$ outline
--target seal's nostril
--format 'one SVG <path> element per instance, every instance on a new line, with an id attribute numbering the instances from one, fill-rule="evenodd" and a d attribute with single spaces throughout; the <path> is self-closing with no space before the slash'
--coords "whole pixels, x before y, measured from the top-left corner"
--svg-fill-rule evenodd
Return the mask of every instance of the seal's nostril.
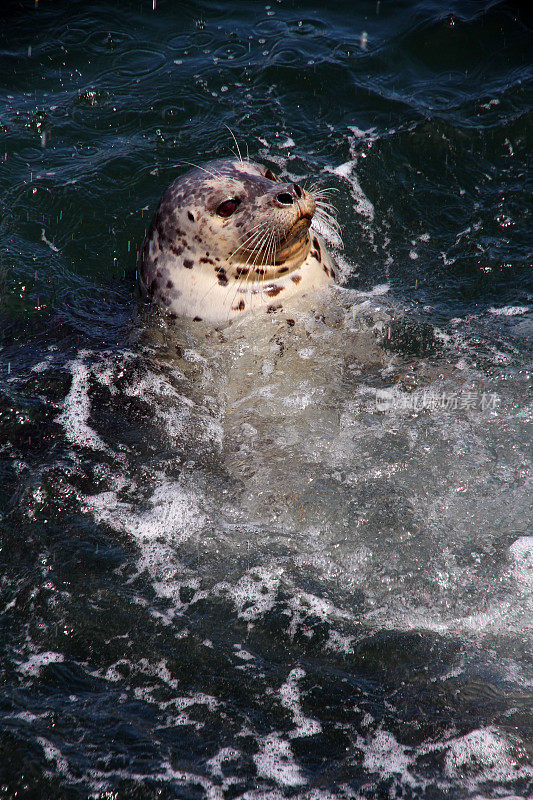
<path id="1" fill-rule="evenodd" d="M 277 195 L 277 201 L 284 205 L 289 205 L 293 203 L 293 199 L 292 195 L 287 192 L 283 192 Z"/>
<path id="2" fill-rule="evenodd" d="M 299 200 L 301 198 L 303 193 L 301 187 L 297 184 L 296 183 L 292 186 L 294 186 L 294 190 Z"/>

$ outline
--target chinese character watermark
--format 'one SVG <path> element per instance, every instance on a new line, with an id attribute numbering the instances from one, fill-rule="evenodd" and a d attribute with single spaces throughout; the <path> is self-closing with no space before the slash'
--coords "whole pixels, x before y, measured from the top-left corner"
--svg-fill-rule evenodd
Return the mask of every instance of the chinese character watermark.
<path id="1" fill-rule="evenodd" d="M 393 411 L 400 410 L 421 411 L 425 410 L 434 411 L 464 410 L 471 411 L 488 411 L 498 408 L 499 400 L 498 394 L 485 392 L 478 392 L 470 390 L 454 391 L 444 391 L 438 392 L 427 390 L 410 394 L 391 389 L 375 389 L 375 396 L 376 410 L 381 411 Z"/>

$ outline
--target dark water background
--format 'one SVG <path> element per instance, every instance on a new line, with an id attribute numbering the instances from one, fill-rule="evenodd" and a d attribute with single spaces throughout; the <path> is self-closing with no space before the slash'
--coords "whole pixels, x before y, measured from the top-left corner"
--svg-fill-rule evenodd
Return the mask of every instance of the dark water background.
<path id="1" fill-rule="evenodd" d="M 527 797 L 532 795 L 531 581 L 530 372 L 533 294 L 531 260 L 531 31 L 514 4 L 478 2 L 164 2 L 45 2 L 2 5 L 0 36 L 0 477 L 1 597 L 0 798 L 130 798 L 425 797 L 430 798 Z M 337 256 L 352 267 L 347 286 L 367 293 L 382 285 L 422 330 L 438 329 L 468 347 L 469 367 L 482 369 L 501 397 L 501 410 L 488 422 L 476 421 L 434 457 L 434 484 L 427 486 L 428 527 L 418 518 L 417 558 L 398 536 L 416 510 L 376 476 L 385 457 L 400 458 L 385 439 L 371 439 L 354 501 L 367 515 L 346 532 L 335 494 L 312 499 L 333 521 L 320 569 L 303 569 L 294 552 L 308 550 L 311 532 L 300 527 L 289 543 L 275 537 L 267 519 L 254 523 L 236 551 L 215 507 L 227 479 L 210 465 L 182 470 L 178 497 L 173 446 L 147 432 L 154 406 L 130 388 L 149 370 L 151 356 L 137 346 L 140 324 L 131 275 L 147 222 L 162 191 L 187 164 L 231 154 L 227 124 L 250 155 L 286 174 L 317 177 L 335 188 L 345 247 Z M 408 461 L 404 487 L 423 484 L 421 449 Z M 173 544 L 173 529 L 200 531 L 194 546 Z M 372 569 L 346 556 L 359 536 Z M 122 380 L 128 400 L 118 411 L 109 402 Z M 415 358 L 422 352 L 416 335 L 398 343 Z M 439 482 L 466 494 L 444 501 Z M 414 428 L 402 417 L 397 423 L 406 440 Z M 112 471 L 120 456 L 129 483 Z M 338 576 L 335 535 L 345 556 Z M 442 516 L 441 539 L 429 536 Z"/>

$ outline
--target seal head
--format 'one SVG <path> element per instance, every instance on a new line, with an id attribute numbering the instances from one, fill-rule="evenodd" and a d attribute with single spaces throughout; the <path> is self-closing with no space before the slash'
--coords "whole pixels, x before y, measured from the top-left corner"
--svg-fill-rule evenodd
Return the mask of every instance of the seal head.
<path id="1" fill-rule="evenodd" d="M 147 233 L 140 255 L 138 272 L 141 289 L 174 315 L 221 324 L 249 311 L 274 311 L 292 297 L 315 289 L 335 279 L 335 272 L 321 237 L 310 229 L 316 206 L 313 195 L 295 183 L 281 182 L 268 168 L 256 163 L 233 159 L 215 161 L 194 168 L 173 182 L 163 195 Z"/>

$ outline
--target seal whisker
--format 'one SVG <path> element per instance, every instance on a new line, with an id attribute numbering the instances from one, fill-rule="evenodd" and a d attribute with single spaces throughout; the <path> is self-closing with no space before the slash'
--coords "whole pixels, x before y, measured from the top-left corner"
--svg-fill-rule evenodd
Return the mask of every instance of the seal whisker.
<path id="1" fill-rule="evenodd" d="M 326 203 L 323 201 L 318 200 L 316 203 L 317 208 L 329 212 L 332 216 L 336 217 L 337 213 L 337 208 L 330 203 Z"/>
<path id="2" fill-rule="evenodd" d="M 325 209 L 317 208 L 315 217 L 320 220 L 324 220 L 328 222 L 335 230 L 342 230 L 336 218 L 329 213 Z"/>
<path id="3" fill-rule="evenodd" d="M 182 162 L 188 165 L 203 171 L 210 175 L 217 180 L 223 178 L 231 181 L 238 182 L 235 178 L 220 172 L 216 173 L 203 167 L 192 162 Z"/>
<path id="4" fill-rule="evenodd" d="M 282 191 L 269 183 L 278 180 L 264 165 L 246 161 L 233 132 L 228 128 L 237 147 L 237 155 L 202 165 L 188 162 L 188 172 L 174 181 L 161 199 L 143 243 L 139 257 L 138 276 L 141 289 L 172 314 L 210 323 L 225 323 L 252 311 L 275 310 L 271 300 L 282 292 L 284 299 L 314 290 L 335 280 L 336 272 L 320 233 L 311 229 L 313 214 L 324 231 L 339 231 L 334 204 L 330 202 L 328 189 L 317 188 L 317 199 L 307 190 L 287 182 L 284 191 L 291 193 L 291 202 L 284 201 Z"/>
<path id="5" fill-rule="evenodd" d="M 235 136 L 233 132 L 228 125 L 225 124 L 226 129 L 227 128 L 231 135 L 235 143 L 240 161 L 242 163 L 244 162 L 243 161 L 238 143 Z"/>
<path id="6" fill-rule="evenodd" d="M 262 223 L 255 228 L 251 234 L 244 240 L 242 244 L 238 249 L 245 248 L 250 250 L 252 255 L 256 250 L 258 245 L 257 244 L 262 234 L 267 230 L 269 224 L 268 222 Z M 248 264 L 249 258 L 247 262 Z"/>
<path id="7" fill-rule="evenodd" d="M 245 284 L 248 280 L 250 275 L 250 271 L 247 267 L 251 257 L 257 251 L 259 239 L 264 233 L 268 224 L 269 223 L 260 223 L 256 228 L 257 230 L 246 240 L 251 239 L 250 246 L 251 244 L 251 252 L 244 266 L 240 268 L 241 272 L 237 281 L 237 286 L 231 302 L 234 301 L 239 289 L 240 289 L 244 280 Z"/>
<path id="8" fill-rule="evenodd" d="M 256 267 L 258 263 L 260 257 L 265 251 L 264 249 L 265 243 L 271 231 L 271 227 L 265 227 L 262 237 L 259 242 L 255 245 L 254 249 L 255 255 L 253 262 L 253 266 Z M 264 258 L 262 263 L 266 264 L 267 263 Z"/>
<path id="9" fill-rule="evenodd" d="M 324 209 L 330 212 L 335 216 L 338 212 L 336 207 L 331 202 L 319 199 L 315 200 L 316 206 L 319 208 Z"/>
<path id="10" fill-rule="evenodd" d="M 264 252 L 264 247 L 266 242 L 269 242 L 272 235 L 272 228 L 267 229 L 264 234 L 264 235 L 260 243 L 260 247 L 257 248 L 256 255 L 253 262 L 254 269 L 257 265 L 258 259 L 262 252 Z M 262 302 L 263 288 L 263 280 L 260 283 L 260 303 Z M 268 261 L 264 259 L 263 263 L 267 265 Z M 268 250 L 266 253 L 266 259 L 268 259 Z"/>
<path id="11" fill-rule="evenodd" d="M 255 255 L 254 261 L 252 266 L 255 266 L 258 256 L 260 255 L 263 243 L 268 233 L 267 224 L 263 224 L 261 230 L 255 232 L 253 239 L 253 246 L 249 256 L 244 266 L 244 270 L 247 268 L 251 258 Z M 241 276 L 231 302 L 233 302 L 242 283 L 243 277 Z M 248 269 L 245 276 L 245 282 L 250 278 L 251 269 Z"/>
<path id="12" fill-rule="evenodd" d="M 260 247 L 256 247 L 255 253 L 255 257 L 253 267 L 257 266 L 256 265 L 257 259 L 261 251 Z M 245 277 L 245 284 L 251 279 L 252 269 L 249 269 Z M 253 251 L 252 251 L 246 263 L 247 266 L 253 254 Z M 266 225 L 264 229 L 265 235 L 268 231 Z"/>
<path id="13" fill-rule="evenodd" d="M 333 192 L 338 193 L 340 190 L 336 187 L 333 186 L 329 187 L 321 187 L 317 182 L 308 190 L 312 193 L 315 200 L 320 199 L 329 199 L 330 194 Z"/>
<path id="14" fill-rule="evenodd" d="M 315 201 L 315 203 L 324 203 L 332 205 L 336 212 L 336 210 L 337 210 L 335 205 L 334 205 L 332 197 L 328 194 L 329 195 L 325 195 L 317 193 L 313 196 Z"/>
<path id="15" fill-rule="evenodd" d="M 247 234 L 246 238 L 241 241 L 243 242 L 247 241 L 247 240 L 258 228 L 268 225 L 268 221 L 261 221 L 247 230 L 246 233 Z M 235 252 L 239 249 L 237 248 L 232 252 Z M 240 244 L 239 247 L 241 246 Z"/>
<path id="16" fill-rule="evenodd" d="M 334 214 L 330 213 L 328 209 L 323 207 L 321 204 L 319 207 L 317 203 L 316 214 L 326 218 L 330 220 L 331 224 L 333 224 L 336 228 L 340 228 L 340 225 L 337 220 Z"/>
<path id="17" fill-rule="evenodd" d="M 318 181 L 314 181 L 308 188 L 307 191 L 308 191 L 314 194 L 319 187 L 319 183 Z"/>
<path id="18" fill-rule="evenodd" d="M 220 284 L 218 276 L 215 271 L 215 279 L 213 283 L 206 291 L 201 297 L 201 301 L 203 302 L 207 296 L 212 290 L 217 288 Z M 262 231 L 257 231 L 259 232 L 254 233 L 250 238 L 254 239 L 255 236 L 260 236 Z M 269 223 L 259 223 L 256 227 L 264 226 Z M 228 258 L 228 262 L 230 260 L 232 253 Z M 238 248 L 233 252 L 237 252 Z M 223 305 L 227 304 L 224 301 Z"/>
<path id="19" fill-rule="evenodd" d="M 342 247 L 344 247 L 344 244 L 342 236 L 342 232 L 336 220 L 332 219 L 333 218 L 328 219 L 324 217 L 321 213 L 317 211 L 316 216 L 317 221 L 321 223 L 326 229 L 331 231 L 337 236 L 340 241 Z"/>
<path id="20" fill-rule="evenodd" d="M 331 186 L 321 187 L 319 183 L 317 182 L 314 186 L 317 191 L 315 192 L 318 194 L 328 192 L 340 192 L 339 188 L 335 186 Z"/>
<path id="21" fill-rule="evenodd" d="M 333 205 L 333 199 L 329 193 L 325 194 L 319 193 L 317 193 L 313 195 L 315 202 L 325 202 L 329 203 Z"/>
<path id="22" fill-rule="evenodd" d="M 204 294 L 201 299 L 203 301 L 212 290 L 217 288 L 220 284 L 217 275 L 213 283 Z M 262 231 L 260 230 L 253 234 L 251 238 L 255 241 L 255 237 L 261 235 Z M 228 297 L 229 297 L 230 290 L 228 289 L 225 300 L 224 299 L 223 306 L 227 305 Z M 265 226 L 268 223 L 260 223 L 257 227 Z M 236 295 L 238 288 L 238 283 L 237 289 L 233 298 L 234 299 Z M 248 259 L 249 260 L 253 252 L 253 250 Z M 231 256 L 227 258 L 229 262 Z"/>
<path id="23" fill-rule="evenodd" d="M 232 258 L 239 250 L 247 246 L 249 240 L 253 238 L 254 234 L 258 228 L 265 227 L 270 223 L 266 222 L 260 222 L 249 231 L 249 235 L 239 244 L 237 248 L 230 253 L 228 257 L 228 260 Z"/>
<path id="24" fill-rule="evenodd" d="M 275 264 L 275 260 L 277 252 L 277 245 L 276 238 L 277 240 L 276 234 L 274 230 L 272 230 L 270 239 L 269 246 L 268 258 L 270 263 Z"/>
<path id="25" fill-rule="evenodd" d="M 249 281 L 251 270 L 249 267 L 250 261 L 255 254 L 255 257 L 252 266 L 255 266 L 258 256 L 261 252 L 262 243 L 268 231 L 267 230 L 268 223 L 264 223 L 261 228 L 261 229 L 255 232 L 252 238 L 252 244 L 248 258 L 242 269 L 248 270 L 244 275 L 245 281 Z M 241 285 L 243 278 L 242 274 L 237 289 Z"/>

